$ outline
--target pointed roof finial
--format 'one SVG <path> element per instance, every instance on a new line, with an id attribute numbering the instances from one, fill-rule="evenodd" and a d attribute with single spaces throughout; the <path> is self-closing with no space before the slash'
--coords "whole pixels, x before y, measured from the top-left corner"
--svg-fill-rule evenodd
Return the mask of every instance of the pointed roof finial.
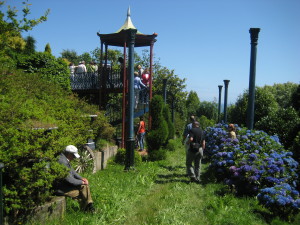
<path id="1" fill-rule="evenodd" d="M 131 16 L 130 11 L 130 7 L 129 5 L 127 13 L 127 17 L 130 17 Z"/>
<path id="2" fill-rule="evenodd" d="M 136 29 L 137 30 L 133 24 L 131 20 L 130 14 L 131 15 L 130 11 L 130 7 L 129 5 L 127 12 L 127 17 L 124 24 L 123 25 L 116 33 L 118 33 L 123 30 L 134 29 Z M 141 32 L 137 31 L 137 33 L 141 34 Z"/>

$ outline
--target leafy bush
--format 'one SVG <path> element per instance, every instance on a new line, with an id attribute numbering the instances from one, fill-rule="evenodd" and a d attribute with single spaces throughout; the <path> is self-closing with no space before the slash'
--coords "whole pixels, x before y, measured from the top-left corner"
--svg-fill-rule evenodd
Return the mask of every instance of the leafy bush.
<path id="1" fill-rule="evenodd" d="M 285 150 L 279 142 L 278 136 L 270 136 L 262 131 L 253 131 L 237 128 L 237 138 L 235 139 L 227 138 L 227 132 L 220 124 L 218 125 L 207 129 L 207 146 L 206 151 L 208 156 L 211 160 L 210 168 L 218 179 L 223 181 L 236 190 L 237 194 L 250 195 L 257 195 L 262 189 L 286 183 L 292 187 L 296 189 L 297 185 L 298 173 L 297 175 L 298 164 L 292 157 L 292 153 Z M 281 215 L 286 212 L 281 211 Z"/>
<path id="2" fill-rule="evenodd" d="M 0 69 L 0 161 L 5 164 L 3 176 L 4 207 L 5 214 L 11 218 L 20 218 L 37 205 L 43 204 L 47 200 L 51 194 L 51 189 L 53 181 L 66 175 L 65 170 L 57 162 L 56 156 L 61 153 L 66 145 L 72 144 L 79 147 L 87 141 L 91 134 L 87 131 L 91 129 L 91 119 L 84 115 L 97 114 L 97 107 L 89 105 L 73 96 L 67 91 L 35 74 L 31 74 L 14 71 L 8 72 Z M 104 119 L 97 125 L 103 127 L 109 127 Z M 94 136 L 107 132 L 104 130 Z"/>
<path id="3" fill-rule="evenodd" d="M 278 135 L 282 143 L 287 149 L 292 146 L 294 138 L 295 138 L 299 129 L 300 125 L 300 117 L 299 117 L 297 112 L 294 108 L 290 107 L 286 108 L 281 108 L 277 110 L 279 111 L 274 111 L 270 112 L 268 116 L 264 117 L 259 121 L 256 124 L 257 129 L 262 130 L 272 135 Z"/>
<path id="4" fill-rule="evenodd" d="M 175 130 L 174 125 L 171 120 L 171 115 L 170 110 L 168 105 L 164 105 L 163 111 L 163 115 L 167 123 L 168 128 L 168 132 L 169 134 L 167 138 L 167 140 L 173 139 L 175 134 Z"/>
<path id="5" fill-rule="evenodd" d="M 40 74 L 43 78 L 45 78 L 50 81 L 60 85 L 63 89 L 70 90 L 70 81 L 69 77 L 70 75 L 68 67 L 66 63 L 61 59 L 57 59 L 52 55 L 46 52 L 36 52 L 36 53 L 28 55 L 21 55 L 18 57 L 17 64 L 17 69 L 21 69 L 25 72 L 30 73 L 36 73 Z"/>
<path id="6" fill-rule="evenodd" d="M 166 152 L 167 154 L 167 151 L 165 149 L 161 148 L 159 149 L 154 151 L 150 153 L 148 159 L 151 161 L 165 160 L 167 156 Z"/>
<path id="7" fill-rule="evenodd" d="M 117 153 L 114 159 L 114 162 L 119 163 L 117 164 L 125 165 L 126 153 L 126 149 L 122 148 L 121 148 L 119 149 L 118 149 Z M 140 165 L 142 162 L 142 158 L 140 154 L 136 151 L 134 151 L 134 162 L 136 166 Z"/>
<path id="8" fill-rule="evenodd" d="M 282 218 L 284 219 L 291 220 L 291 216 L 292 216 L 299 212 L 300 207 L 300 203 L 299 192 L 292 186 L 286 183 L 281 183 L 283 184 L 275 185 L 274 187 L 266 188 L 262 189 L 258 195 L 258 199 L 260 203 L 264 205 L 271 211 L 276 215 L 278 215 Z"/>
<path id="9" fill-rule="evenodd" d="M 170 139 L 168 142 L 167 146 L 166 144 L 166 149 L 169 151 L 175 151 L 177 146 L 177 142 L 173 139 Z"/>
<path id="10" fill-rule="evenodd" d="M 162 97 L 157 95 L 153 97 L 150 103 L 150 110 L 151 108 L 150 114 L 152 118 L 152 123 L 151 130 L 148 132 L 147 137 L 148 151 L 150 155 L 155 151 L 159 150 L 166 142 L 169 133 L 168 130 L 167 122 L 165 120 L 163 116 L 163 101 Z"/>

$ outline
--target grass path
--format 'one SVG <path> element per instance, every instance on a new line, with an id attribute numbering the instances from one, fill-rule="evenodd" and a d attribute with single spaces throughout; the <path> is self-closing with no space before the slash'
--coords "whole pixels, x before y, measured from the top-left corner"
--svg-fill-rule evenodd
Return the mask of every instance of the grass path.
<path id="1" fill-rule="evenodd" d="M 93 175 L 87 175 L 91 184 L 91 188 L 97 211 L 95 214 L 86 214 L 79 211 L 77 202 L 68 199 L 67 204 L 67 214 L 63 221 L 57 221 L 52 224 L 66 224 L 70 225 L 74 224 L 103 225 L 107 224 L 142 225 L 198 225 L 213 224 L 217 225 L 222 224 L 242 225 L 289 224 L 279 220 L 267 221 L 261 216 L 263 214 L 268 215 L 257 203 L 254 198 L 237 198 L 230 194 L 223 185 L 215 182 L 205 171 L 207 165 L 204 165 L 202 178 L 203 184 L 190 183 L 188 178 L 185 175 L 185 153 L 182 146 L 178 144 L 178 149 L 174 152 L 168 153 L 168 157 L 166 161 L 152 162 L 145 162 L 136 167 L 136 171 L 124 172 L 123 166 L 110 163 L 107 169 L 100 171 Z M 261 213 L 254 213 L 256 211 Z"/>

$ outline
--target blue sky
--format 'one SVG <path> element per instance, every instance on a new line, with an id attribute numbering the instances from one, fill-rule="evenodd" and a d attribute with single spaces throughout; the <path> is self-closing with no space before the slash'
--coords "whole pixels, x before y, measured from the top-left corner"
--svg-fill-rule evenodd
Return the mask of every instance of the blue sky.
<path id="1" fill-rule="evenodd" d="M 250 53 L 250 28 L 261 28 L 259 36 L 257 49 L 256 86 L 272 85 L 276 83 L 294 82 L 300 84 L 300 0 L 179 0 L 153 0 L 149 1 L 137 0 L 88 0 L 84 1 L 74 0 L 28 0 L 31 5 L 31 18 L 38 18 L 47 8 L 51 10 L 47 21 L 37 26 L 33 30 L 23 34 L 24 37 L 31 35 L 37 40 L 37 51 L 44 51 L 45 44 L 50 43 L 53 54 L 58 57 L 63 49 L 75 50 L 79 54 L 91 51 L 100 46 L 100 42 L 96 33 L 112 33 L 118 30 L 125 21 L 128 7 L 130 6 L 132 22 L 138 30 L 145 34 L 159 33 L 154 48 L 155 58 L 160 60 L 161 65 L 173 70 L 181 78 L 186 78 L 187 91 L 196 91 L 201 101 L 218 101 L 218 85 L 224 85 L 223 80 L 229 79 L 228 104 L 234 104 L 238 96 L 248 89 L 249 83 Z M 6 0 L 7 4 L 14 6 L 22 1 Z M 224 87 L 222 95 L 224 98 Z"/>

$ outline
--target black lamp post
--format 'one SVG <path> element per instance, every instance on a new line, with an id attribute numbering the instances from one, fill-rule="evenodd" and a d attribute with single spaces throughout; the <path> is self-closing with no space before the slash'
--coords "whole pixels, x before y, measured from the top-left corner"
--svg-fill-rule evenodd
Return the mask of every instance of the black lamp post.
<path id="1" fill-rule="evenodd" d="M 218 110 L 218 123 L 220 123 L 220 115 L 221 111 L 220 113 L 221 109 L 221 93 L 223 85 L 222 87 L 222 85 L 218 85 L 219 91 L 219 95 Z"/>
<path id="2" fill-rule="evenodd" d="M 135 29 L 129 29 L 128 32 L 128 50 L 129 48 L 128 57 L 128 77 L 129 75 L 128 83 L 128 112 L 126 116 L 127 116 L 127 126 L 128 130 L 126 148 L 126 153 L 125 170 L 129 170 L 134 168 L 134 140 L 135 142 L 134 135 L 134 51 L 135 37 L 137 30 Z"/>
<path id="3" fill-rule="evenodd" d="M 250 28 L 249 33 L 250 33 L 251 41 L 251 49 L 250 68 L 249 87 L 248 107 L 247 110 L 247 126 L 249 130 L 253 129 L 254 121 L 254 115 L 255 95 L 255 85 L 256 67 L 256 63 L 257 47 L 258 35 L 260 31 L 260 28 Z"/>
<path id="4" fill-rule="evenodd" d="M 224 123 L 227 123 L 227 107 L 228 91 L 228 87 L 230 80 L 224 80 L 225 88 L 224 104 Z"/>
<path id="5" fill-rule="evenodd" d="M 167 92 L 166 87 L 167 83 L 167 79 L 165 77 L 163 80 L 163 96 L 164 102 L 166 105 Z"/>

